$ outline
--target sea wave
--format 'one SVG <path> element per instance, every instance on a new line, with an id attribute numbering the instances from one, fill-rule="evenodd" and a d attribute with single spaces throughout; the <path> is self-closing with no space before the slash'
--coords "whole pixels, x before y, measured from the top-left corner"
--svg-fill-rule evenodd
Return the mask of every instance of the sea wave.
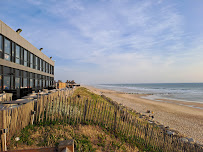
<path id="1" fill-rule="evenodd" d="M 117 91 L 119 91 L 129 93 L 148 94 L 152 94 L 157 96 L 157 98 L 165 98 L 179 100 L 203 103 L 203 83 L 191 83 L 185 84 L 187 83 L 182 84 L 178 83 L 176 83 L 171 84 L 109 84 L 97 85 L 100 87 Z"/>

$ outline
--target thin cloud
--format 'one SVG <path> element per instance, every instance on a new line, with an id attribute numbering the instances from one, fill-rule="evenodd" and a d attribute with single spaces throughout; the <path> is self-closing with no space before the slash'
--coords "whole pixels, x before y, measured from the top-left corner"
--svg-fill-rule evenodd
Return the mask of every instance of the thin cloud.
<path id="1" fill-rule="evenodd" d="M 9 21 L 13 19 L 11 27 L 22 19 L 23 29 L 22 35 L 38 48 L 43 47 L 46 55 L 51 56 L 56 60 L 56 79 L 61 79 L 63 80 L 71 78 L 85 83 L 92 82 L 98 83 L 107 82 L 144 82 L 148 81 L 155 82 L 174 82 L 176 77 L 180 80 L 188 71 L 188 69 L 194 69 L 193 72 L 202 76 L 203 73 L 197 71 L 199 66 L 203 64 L 201 59 L 203 58 L 202 49 L 202 31 L 197 35 L 191 30 L 186 30 L 185 25 L 185 21 L 187 17 L 180 8 L 178 3 L 174 2 L 158 1 L 147 1 L 149 0 L 139 1 L 128 0 L 120 1 L 115 0 L 109 1 L 103 0 L 99 1 L 65 0 L 58 1 L 54 0 L 28 0 L 27 2 L 20 0 L 23 5 L 20 9 L 12 9 L 12 12 L 18 14 L 18 20 L 10 16 L 6 16 Z M 201 81 L 199 76 L 190 75 L 184 80 Z M 13 2 L 12 7 L 17 4 L 17 2 Z M 23 12 L 26 8 L 26 14 Z"/>

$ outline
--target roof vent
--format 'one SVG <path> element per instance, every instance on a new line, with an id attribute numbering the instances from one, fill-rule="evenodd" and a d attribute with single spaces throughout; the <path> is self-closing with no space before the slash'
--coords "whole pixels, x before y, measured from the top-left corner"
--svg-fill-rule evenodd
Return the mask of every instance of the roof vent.
<path id="1" fill-rule="evenodd" d="M 41 51 L 44 49 L 42 48 L 38 49 Z"/>
<path id="2" fill-rule="evenodd" d="M 52 59 L 52 56 L 49 58 Z"/>
<path id="3" fill-rule="evenodd" d="M 16 31 L 19 35 L 22 31 L 22 29 L 17 29 Z"/>

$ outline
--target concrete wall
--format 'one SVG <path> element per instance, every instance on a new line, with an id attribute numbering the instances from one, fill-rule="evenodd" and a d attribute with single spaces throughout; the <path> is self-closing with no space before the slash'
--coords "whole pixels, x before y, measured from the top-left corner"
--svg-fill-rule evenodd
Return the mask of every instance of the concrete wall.
<path id="1" fill-rule="evenodd" d="M 3 22 L 0 19 L 0 34 L 1 34 L 13 41 L 22 47 L 39 57 L 53 66 L 54 66 L 54 61 L 52 60 L 44 54 L 38 49 L 35 47 L 21 36 L 7 25 Z"/>

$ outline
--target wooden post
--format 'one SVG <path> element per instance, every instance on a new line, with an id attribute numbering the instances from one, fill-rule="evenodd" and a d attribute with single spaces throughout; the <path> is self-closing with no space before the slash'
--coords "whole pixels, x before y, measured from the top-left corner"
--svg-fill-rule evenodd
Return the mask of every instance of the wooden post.
<path id="1" fill-rule="evenodd" d="M 107 115 L 107 127 L 111 128 L 110 127 L 110 116 L 111 106 L 109 104 L 108 108 L 107 112 L 108 110 Z"/>
<path id="2" fill-rule="evenodd" d="M 65 106 L 64 104 L 65 108 L 65 123 L 69 122 L 67 121 L 68 119 L 68 99 L 66 95 L 65 100 Z"/>
<path id="3" fill-rule="evenodd" d="M 36 112 L 32 110 L 31 113 L 31 125 L 35 124 L 34 123 L 34 120 Z"/>
<path id="4" fill-rule="evenodd" d="M 95 106 L 94 105 L 93 112 L 93 118 L 92 118 L 94 123 L 96 123 L 96 117 L 97 105 L 97 99 L 94 103 L 94 99 L 93 101 Z"/>
<path id="5" fill-rule="evenodd" d="M 114 133 L 116 133 L 117 120 L 117 108 L 113 109 L 115 110 L 114 113 Z"/>
<path id="6" fill-rule="evenodd" d="M 71 104 L 72 98 L 70 96 L 69 102 L 70 100 L 69 105 L 69 119 L 68 123 L 70 124 L 71 120 L 71 111 L 72 105 Z"/>
<path id="7" fill-rule="evenodd" d="M 7 120 L 6 116 L 6 112 L 4 109 L 2 112 L 2 119 L 3 121 L 2 128 L 3 126 L 1 138 L 2 144 L 2 151 L 7 151 L 6 136 L 6 134 L 8 131 L 6 123 L 6 118 Z"/>
<path id="8" fill-rule="evenodd" d="M 106 126 L 106 120 L 107 108 L 107 103 L 105 103 L 104 112 L 102 119 L 103 124 Z"/>
<path id="9" fill-rule="evenodd" d="M 54 102 L 55 104 L 54 99 L 55 101 L 54 97 L 54 93 L 51 97 L 52 108 L 51 106 L 52 110 L 52 114 L 51 119 L 52 123 L 54 119 L 54 110 L 55 106 Z"/>
<path id="10" fill-rule="evenodd" d="M 83 98 L 79 100 L 79 113 L 80 111 L 79 116 L 79 121 L 81 124 L 82 120 L 82 113 L 83 115 L 82 108 L 84 98 L 83 100 Z"/>
<path id="11" fill-rule="evenodd" d="M 46 121 L 48 121 L 49 107 L 49 103 L 50 105 L 49 100 L 49 95 L 46 95 L 46 114 L 45 118 L 46 116 Z"/>
<path id="12" fill-rule="evenodd" d="M 77 102 L 77 96 L 74 100 L 73 105 L 73 121 L 75 125 L 76 123 L 76 108 L 77 104 L 76 106 Z"/>
<path id="13" fill-rule="evenodd" d="M 45 101 L 46 103 L 45 98 L 45 94 L 42 98 L 42 102 L 41 106 L 42 112 L 41 121 L 44 122 L 44 117 L 45 105 Z"/>
<path id="14" fill-rule="evenodd" d="M 84 110 L 83 119 L 85 123 L 86 120 L 87 108 L 88 100 L 89 99 L 87 99 L 84 106 Z"/>

